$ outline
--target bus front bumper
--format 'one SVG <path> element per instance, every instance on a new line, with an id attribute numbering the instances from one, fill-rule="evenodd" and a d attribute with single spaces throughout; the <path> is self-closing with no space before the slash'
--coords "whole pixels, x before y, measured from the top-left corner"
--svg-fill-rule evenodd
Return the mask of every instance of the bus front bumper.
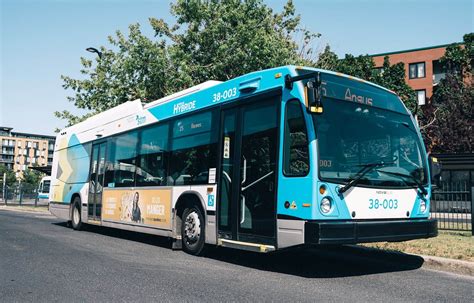
<path id="1" fill-rule="evenodd" d="M 317 222 L 307 221 L 305 224 L 305 244 L 351 244 L 372 242 L 387 241 L 391 242 L 398 241 L 402 241 L 414 239 L 435 237 L 438 235 L 437 220 L 431 219 L 412 219 L 410 220 L 374 221 L 353 221 L 331 222 Z"/>

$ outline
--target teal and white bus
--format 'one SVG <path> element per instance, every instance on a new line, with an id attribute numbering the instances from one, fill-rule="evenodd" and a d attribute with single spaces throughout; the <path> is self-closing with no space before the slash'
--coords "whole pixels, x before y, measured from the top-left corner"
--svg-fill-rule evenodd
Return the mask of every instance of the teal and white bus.
<path id="1" fill-rule="evenodd" d="M 57 216 L 71 222 L 73 229 L 80 229 L 85 223 L 159 235 L 171 238 L 175 249 L 182 249 L 191 254 L 200 254 L 206 244 L 265 252 L 306 245 L 358 243 L 380 241 L 399 241 L 437 236 L 437 222 L 429 218 L 431 188 L 429 163 L 419 130 L 413 117 L 395 93 L 377 85 L 347 75 L 306 67 L 285 66 L 251 73 L 225 82 L 209 81 L 145 105 L 139 100 L 127 102 L 61 131 L 57 136 L 53 162 L 50 198 L 50 211 Z"/>
<path id="2" fill-rule="evenodd" d="M 51 178 L 50 176 L 43 176 L 38 186 L 37 192 L 38 198 L 40 201 L 44 201 L 48 202 L 49 200 L 49 194 L 50 190 Z"/>

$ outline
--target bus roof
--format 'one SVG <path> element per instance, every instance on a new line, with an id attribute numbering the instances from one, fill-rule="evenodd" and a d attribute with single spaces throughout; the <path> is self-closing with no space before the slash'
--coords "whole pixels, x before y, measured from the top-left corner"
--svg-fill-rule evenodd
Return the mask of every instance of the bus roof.
<path id="1" fill-rule="evenodd" d="M 161 120 L 196 110 L 209 107 L 216 104 L 234 100 L 244 96 L 284 87 L 285 83 L 284 79 L 286 75 L 295 76 L 306 71 L 314 71 L 329 75 L 334 79 L 346 79 L 342 82 L 353 81 L 357 83 L 363 83 L 365 87 L 371 87 L 393 94 L 393 92 L 376 84 L 351 76 L 326 70 L 308 67 L 288 65 L 254 72 L 223 82 L 211 80 L 143 105 L 140 100 L 128 101 L 115 107 L 100 113 L 70 127 L 63 129 L 57 136 L 55 149 L 60 149 L 129 130 L 157 122 Z M 296 85 L 295 97 L 303 96 L 302 85 Z"/>

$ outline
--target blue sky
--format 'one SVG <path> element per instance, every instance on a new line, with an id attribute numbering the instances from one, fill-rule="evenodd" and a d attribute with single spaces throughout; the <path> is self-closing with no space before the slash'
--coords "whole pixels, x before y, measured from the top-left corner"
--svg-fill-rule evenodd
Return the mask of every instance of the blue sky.
<path id="1" fill-rule="evenodd" d="M 55 128 L 64 126 L 64 122 L 54 117 L 53 111 L 66 109 L 76 113 L 81 113 L 65 98 L 73 92 L 63 90 L 60 75 L 79 77 L 80 57 L 94 57 L 84 49 L 85 47 L 107 45 L 107 36 L 118 30 L 126 31 L 129 24 L 139 22 L 142 26 L 143 32 L 152 35 L 147 17 L 162 18 L 171 23 L 175 20 L 169 13 L 169 1 L 139 0 L 135 1 L 115 0 L 45 0 L 41 1 L 27 0 L 0 0 L 1 20 L 0 26 L 1 32 L 0 125 L 14 127 L 16 131 L 52 134 Z M 340 57 L 346 53 L 359 54 L 370 54 L 429 46 L 461 41 L 463 34 L 474 31 L 473 18 L 474 12 L 472 0 L 397 0 L 294 0 L 297 11 L 301 16 L 302 26 L 323 35 L 314 45 L 321 50 L 328 43 Z M 286 0 L 266 0 L 267 4 L 279 12 Z"/>

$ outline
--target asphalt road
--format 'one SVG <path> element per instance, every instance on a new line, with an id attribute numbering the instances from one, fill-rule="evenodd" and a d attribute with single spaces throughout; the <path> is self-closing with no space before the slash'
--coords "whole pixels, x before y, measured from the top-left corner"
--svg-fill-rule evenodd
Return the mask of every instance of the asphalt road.
<path id="1" fill-rule="evenodd" d="M 286 251 L 265 255 L 227 249 L 211 249 L 205 257 L 194 257 L 179 251 L 172 251 L 168 240 L 159 237 L 104 228 L 91 227 L 86 231 L 73 231 L 62 222 L 47 214 L 37 214 L 0 210 L 0 302 L 27 301 L 43 302 L 60 301 L 153 301 L 157 302 L 178 301 L 222 302 L 233 301 L 256 302 L 276 301 L 283 302 L 314 302 L 318 301 L 357 302 L 431 302 L 435 301 L 472 302 L 474 279 L 462 276 L 434 271 L 421 268 L 423 260 L 416 256 L 363 250 L 352 247 Z"/>

